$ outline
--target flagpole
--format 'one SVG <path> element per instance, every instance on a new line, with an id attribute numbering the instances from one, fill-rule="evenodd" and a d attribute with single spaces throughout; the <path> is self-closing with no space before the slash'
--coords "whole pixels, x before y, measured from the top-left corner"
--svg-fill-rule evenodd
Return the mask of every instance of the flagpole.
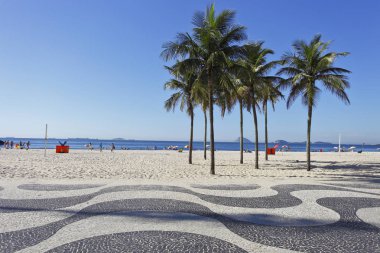
<path id="1" fill-rule="evenodd" d="M 339 144 L 338 151 L 340 154 L 341 150 L 341 134 L 339 134 Z"/>
<path id="2" fill-rule="evenodd" d="M 46 123 L 45 134 L 45 150 L 44 155 L 46 158 L 47 146 L 47 136 L 48 126 Z"/>

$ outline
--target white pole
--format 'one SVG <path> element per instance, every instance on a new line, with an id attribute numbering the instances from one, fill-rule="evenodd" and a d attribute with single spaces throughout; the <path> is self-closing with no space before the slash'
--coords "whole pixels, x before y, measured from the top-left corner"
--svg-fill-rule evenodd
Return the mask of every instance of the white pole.
<path id="1" fill-rule="evenodd" d="M 341 150 L 341 134 L 339 134 L 339 142 L 338 151 L 340 154 Z"/>
<path id="2" fill-rule="evenodd" d="M 47 136 L 48 126 L 46 123 L 45 134 L 45 150 L 44 155 L 46 158 L 47 146 Z"/>

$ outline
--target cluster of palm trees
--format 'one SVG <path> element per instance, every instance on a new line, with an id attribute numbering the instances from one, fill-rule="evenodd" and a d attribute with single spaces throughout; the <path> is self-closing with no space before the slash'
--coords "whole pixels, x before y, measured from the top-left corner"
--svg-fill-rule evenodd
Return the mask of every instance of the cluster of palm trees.
<path id="1" fill-rule="evenodd" d="M 194 112 L 195 106 L 200 106 L 204 114 L 205 133 L 204 140 L 204 158 L 206 160 L 207 124 L 209 120 L 210 138 L 210 156 L 211 164 L 210 173 L 215 175 L 214 114 L 214 106 L 220 107 L 222 116 L 231 111 L 235 105 L 239 105 L 240 119 L 240 163 L 243 163 L 243 110 L 245 109 L 252 113 L 255 130 L 255 168 L 259 169 L 258 136 L 257 112 L 263 110 L 265 117 L 265 146 L 268 147 L 267 115 L 268 102 L 274 107 L 275 103 L 285 96 L 281 93 L 286 89 L 290 89 L 287 101 L 288 109 L 299 95 L 308 109 L 307 134 L 307 169 L 311 170 L 310 159 L 310 138 L 312 113 L 317 98 L 321 90 L 318 85 L 323 86 L 345 102 L 350 103 L 345 90 L 350 87 L 346 74 L 351 72 L 345 69 L 334 66 L 335 59 L 348 53 L 327 52 L 330 42 L 323 42 L 320 35 L 315 36 L 309 43 L 304 41 L 296 41 L 293 45 L 293 51 L 285 54 L 279 61 L 268 61 L 268 56 L 274 54 L 272 50 L 264 47 L 263 42 L 247 42 L 246 28 L 234 23 L 235 12 L 226 9 L 217 15 L 213 4 L 207 8 L 206 12 L 195 12 L 192 22 L 194 26 L 192 33 L 178 33 L 175 41 L 164 43 L 161 55 L 166 61 L 176 60 L 172 67 L 166 67 L 173 78 L 164 84 L 164 88 L 177 91 L 165 102 L 165 109 L 174 110 L 178 104 L 181 111 L 186 110 L 191 120 L 189 150 L 189 163 L 192 164 Z M 278 66 L 277 74 L 271 74 Z"/>

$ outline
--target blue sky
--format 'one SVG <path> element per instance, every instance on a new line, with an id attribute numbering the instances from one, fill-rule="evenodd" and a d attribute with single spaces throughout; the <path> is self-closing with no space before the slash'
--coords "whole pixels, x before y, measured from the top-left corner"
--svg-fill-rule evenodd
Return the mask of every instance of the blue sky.
<path id="1" fill-rule="evenodd" d="M 45 123 L 49 123 L 49 136 L 57 137 L 125 138 L 159 140 L 187 140 L 189 132 L 189 118 L 179 111 L 167 113 L 163 107 L 164 100 L 170 96 L 170 91 L 163 91 L 163 83 L 170 78 L 162 66 L 166 63 L 159 57 L 164 42 L 172 40 L 177 32 L 191 31 L 191 20 L 195 10 L 203 10 L 211 1 L 189 1 L 171 0 L 153 1 L 47 0 L 0 0 L 0 136 L 33 137 L 43 137 Z M 312 141 L 328 141 L 337 142 L 338 134 L 342 132 L 343 142 L 380 144 L 380 124 L 379 109 L 380 79 L 378 74 L 380 70 L 380 1 L 323 0 L 315 1 L 294 0 L 290 1 L 225 1 L 215 1 L 217 11 L 227 8 L 237 11 L 237 23 L 247 26 L 249 40 L 265 40 L 265 45 L 276 52 L 273 59 L 279 58 L 283 52 L 290 50 L 292 42 L 297 39 L 310 40 L 314 34 L 321 33 L 325 40 L 333 40 L 331 50 L 352 52 L 350 56 L 339 60 L 338 65 L 349 69 L 353 72 L 350 76 L 351 88 L 348 92 L 351 102 L 350 106 L 345 105 L 327 92 L 323 93 L 313 114 Z M 294 141 L 305 141 L 307 110 L 297 101 L 289 111 L 283 102 L 278 104 L 274 113 L 270 111 L 269 120 L 270 140 L 283 139 Z M 215 134 L 217 141 L 235 140 L 239 135 L 239 114 L 235 111 L 222 119 L 216 111 Z M 201 140 L 203 135 L 203 116 L 197 109 L 195 121 L 195 139 Z M 254 134 L 252 114 L 245 113 L 245 137 L 253 139 Z M 260 141 L 263 140 L 263 118 L 260 114 Z"/>

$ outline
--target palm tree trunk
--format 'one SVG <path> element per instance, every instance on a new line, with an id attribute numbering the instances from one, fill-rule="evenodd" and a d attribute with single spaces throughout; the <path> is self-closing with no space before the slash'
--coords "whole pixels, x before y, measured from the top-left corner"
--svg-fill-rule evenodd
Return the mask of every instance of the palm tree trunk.
<path id="1" fill-rule="evenodd" d="M 267 120 L 267 102 L 265 99 L 263 106 L 265 117 L 265 160 L 268 161 L 268 155 L 267 151 L 268 147 L 268 137 Z"/>
<path id="2" fill-rule="evenodd" d="M 192 159 L 193 143 L 193 133 L 194 113 L 192 107 L 191 110 L 191 122 L 190 135 L 189 152 L 189 164 L 192 164 Z"/>
<path id="3" fill-rule="evenodd" d="M 311 147 L 311 131 L 312 113 L 312 107 L 310 104 L 308 107 L 308 113 L 307 130 L 307 171 L 310 171 L 311 169 L 310 149 Z"/>
<path id="4" fill-rule="evenodd" d="M 255 130 L 255 169 L 259 169 L 259 164 L 258 162 L 259 158 L 258 141 L 258 127 L 257 118 L 256 105 L 256 101 L 253 101 L 253 105 L 252 106 L 254 122 Z"/>
<path id="5" fill-rule="evenodd" d="M 208 76 L 209 102 L 209 110 L 210 130 L 210 153 L 211 163 L 210 170 L 210 174 L 215 175 L 215 156 L 214 150 L 215 152 L 214 143 L 214 128 L 213 101 L 213 85 L 212 74 L 209 70 L 208 72 Z"/>
<path id="6" fill-rule="evenodd" d="M 243 164 L 243 104 L 241 99 L 239 99 L 240 111 L 240 164 Z"/>
<path id="7" fill-rule="evenodd" d="M 207 157 L 207 113 L 205 109 L 204 112 L 204 128 L 205 126 L 204 131 L 204 158 L 206 161 Z"/>

